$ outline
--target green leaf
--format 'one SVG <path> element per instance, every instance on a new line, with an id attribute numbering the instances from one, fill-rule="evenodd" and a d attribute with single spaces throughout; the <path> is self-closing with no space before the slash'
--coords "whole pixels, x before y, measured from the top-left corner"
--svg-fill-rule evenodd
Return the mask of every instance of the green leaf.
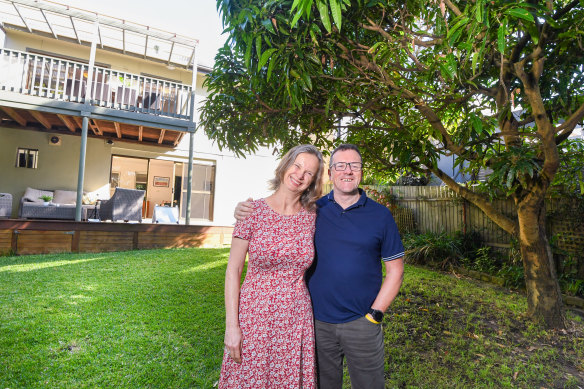
<path id="1" fill-rule="evenodd" d="M 272 22 L 271 19 L 264 19 L 261 23 L 267 30 L 273 34 L 277 34 L 275 30 Z"/>
<path id="2" fill-rule="evenodd" d="M 497 47 L 499 52 L 503 54 L 504 54 L 506 45 L 506 41 L 505 40 L 507 33 L 507 19 L 505 18 L 500 25 L 498 29 L 498 34 Z"/>
<path id="3" fill-rule="evenodd" d="M 331 20 L 330 22 L 328 7 L 326 3 L 322 0 L 317 0 L 317 6 L 323 25 L 329 34 L 330 33 L 332 32 Z"/>
<path id="4" fill-rule="evenodd" d="M 293 12 L 298 6 L 301 0 L 294 0 L 294 1 L 291 8 L 291 12 Z"/>
<path id="5" fill-rule="evenodd" d="M 385 42 L 378 41 L 380 42 L 377 42 L 372 46 L 368 49 L 368 53 L 371 54 L 375 52 L 378 47 L 384 43 Z"/>
<path id="6" fill-rule="evenodd" d="M 518 18 L 534 23 L 534 19 L 532 14 L 530 12 L 523 8 L 509 8 L 505 13 L 511 16 Z"/>
<path id="7" fill-rule="evenodd" d="M 454 44 L 458 39 L 464 30 L 460 29 L 456 31 L 451 36 L 448 43 L 449 43 L 450 46 L 454 46 Z"/>
<path id="8" fill-rule="evenodd" d="M 468 23 L 469 19 L 468 17 L 464 17 L 456 23 L 449 31 L 447 35 L 447 38 L 449 38 L 458 30 L 463 27 Z"/>
<path id="9" fill-rule="evenodd" d="M 252 45 L 251 39 L 249 39 L 247 43 L 246 41 L 246 49 L 244 57 L 244 62 L 245 64 L 249 69 L 250 65 Z"/>
<path id="10" fill-rule="evenodd" d="M 474 114 L 471 114 L 470 118 L 472 126 L 476 132 L 477 134 L 481 134 L 483 131 L 483 124 L 482 122 L 478 116 Z"/>
<path id="11" fill-rule="evenodd" d="M 476 4 L 475 13 L 475 17 L 477 21 L 477 22 L 481 23 L 483 22 L 484 14 L 484 1 L 486 0 L 478 0 Z"/>
<path id="12" fill-rule="evenodd" d="M 310 36 L 312 41 L 315 46 L 319 46 L 318 41 L 314 32 L 311 28 L 309 31 Z"/>
<path id="13" fill-rule="evenodd" d="M 278 57 L 279 56 L 275 55 L 271 58 L 269 65 L 268 64 L 267 77 L 267 81 L 269 81 L 274 68 L 276 63 L 277 63 Z"/>
<path id="14" fill-rule="evenodd" d="M 257 58 L 259 59 L 261 57 L 262 41 L 262 36 L 260 35 L 259 34 L 256 38 L 255 42 Z"/>
<path id="15" fill-rule="evenodd" d="M 296 24 L 302 15 L 302 10 L 298 10 L 292 21 L 291 26 L 292 29 Z"/>
<path id="16" fill-rule="evenodd" d="M 301 75 L 304 82 L 308 90 L 312 90 L 312 82 L 310 76 L 305 72 L 304 71 Z"/>
<path id="17" fill-rule="evenodd" d="M 338 1 L 339 0 L 329 0 L 330 2 L 331 14 L 332 12 L 333 19 L 339 31 L 341 31 L 342 19 L 342 15 L 340 5 Z"/>
<path id="18" fill-rule="evenodd" d="M 270 57 L 277 49 L 273 48 L 271 49 L 269 49 L 264 52 L 261 57 L 258 64 L 258 69 L 260 69 L 266 64 Z"/>
<path id="19" fill-rule="evenodd" d="M 507 175 L 506 187 L 511 188 L 516 175 L 516 168 L 514 165 L 509 171 Z"/>
<path id="20" fill-rule="evenodd" d="M 457 47 L 467 52 L 471 52 L 473 48 L 471 44 L 467 42 L 461 42 Z"/>
<path id="21" fill-rule="evenodd" d="M 530 163 L 529 163 L 526 168 L 527 172 L 532 179 L 533 177 L 533 172 L 534 174 L 533 165 Z"/>
<path id="22" fill-rule="evenodd" d="M 479 52 L 474 52 L 472 55 L 472 63 L 471 61 L 472 67 L 472 71 L 473 75 L 475 75 L 477 70 L 477 65 L 479 56 Z"/>
<path id="23" fill-rule="evenodd" d="M 456 60 L 453 54 L 448 54 L 446 58 L 446 62 L 442 64 L 440 64 L 440 67 L 442 71 L 444 77 L 448 79 L 452 79 L 456 78 L 457 74 L 457 65 Z"/>
<path id="24" fill-rule="evenodd" d="M 525 26 L 532 39 L 533 43 L 536 45 L 538 45 L 539 39 L 539 31 L 535 24 L 533 23 L 527 23 L 526 26 Z"/>

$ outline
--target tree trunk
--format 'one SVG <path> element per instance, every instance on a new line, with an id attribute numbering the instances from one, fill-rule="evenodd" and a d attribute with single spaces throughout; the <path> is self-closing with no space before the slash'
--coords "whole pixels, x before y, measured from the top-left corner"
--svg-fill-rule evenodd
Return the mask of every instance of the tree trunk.
<path id="1" fill-rule="evenodd" d="M 543 199 L 533 204 L 518 204 L 517 212 L 519 225 L 519 240 L 524 269 L 528 304 L 528 316 L 534 320 L 542 323 L 548 328 L 560 329 L 566 327 L 564 307 L 558 281 L 551 248 L 545 232 L 545 207 Z"/>

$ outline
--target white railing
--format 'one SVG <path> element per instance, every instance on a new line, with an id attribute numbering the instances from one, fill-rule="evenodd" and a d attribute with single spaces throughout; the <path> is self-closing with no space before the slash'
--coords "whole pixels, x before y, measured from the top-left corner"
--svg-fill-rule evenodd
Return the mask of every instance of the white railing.
<path id="1" fill-rule="evenodd" d="M 115 109 L 188 119 L 190 115 L 191 86 L 178 83 L 96 66 L 94 70 L 91 84 L 92 96 L 91 104 Z M 71 102 L 85 103 L 87 96 L 88 64 L 14 50 L 0 48 L 0 89 L 36 96 Z"/>

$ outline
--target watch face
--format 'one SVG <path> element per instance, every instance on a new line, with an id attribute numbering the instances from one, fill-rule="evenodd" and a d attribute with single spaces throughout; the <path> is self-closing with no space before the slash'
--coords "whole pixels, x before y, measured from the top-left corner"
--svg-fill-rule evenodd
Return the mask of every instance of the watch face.
<path id="1" fill-rule="evenodd" d="M 383 320 L 383 312 L 379 311 L 380 310 L 371 309 L 369 313 L 370 313 L 375 321 L 380 322 Z"/>

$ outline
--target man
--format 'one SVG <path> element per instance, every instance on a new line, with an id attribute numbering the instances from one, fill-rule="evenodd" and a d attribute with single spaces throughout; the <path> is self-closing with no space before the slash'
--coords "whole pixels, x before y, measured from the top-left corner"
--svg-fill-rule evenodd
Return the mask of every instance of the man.
<path id="1" fill-rule="evenodd" d="M 368 198 L 359 185 L 362 179 L 362 157 L 356 145 L 342 144 L 331 153 L 329 174 L 334 190 L 317 201 L 317 212 L 315 242 L 316 255 L 313 265 L 307 274 L 307 282 L 314 309 L 318 380 L 321 389 L 342 388 L 343 360 L 346 356 L 353 388 L 385 388 L 383 336 L 381 325 L 384 313 L 398 294 L 403 279 L 403 259 L 404 251 L 394 219 L 387 208 Z M 236 218 L 243 218 L 250 210 L 248 204 L 242 202 L 236 210 Z M 380 259 L 385 264 L 386 276 L 383 280 Z"/>

